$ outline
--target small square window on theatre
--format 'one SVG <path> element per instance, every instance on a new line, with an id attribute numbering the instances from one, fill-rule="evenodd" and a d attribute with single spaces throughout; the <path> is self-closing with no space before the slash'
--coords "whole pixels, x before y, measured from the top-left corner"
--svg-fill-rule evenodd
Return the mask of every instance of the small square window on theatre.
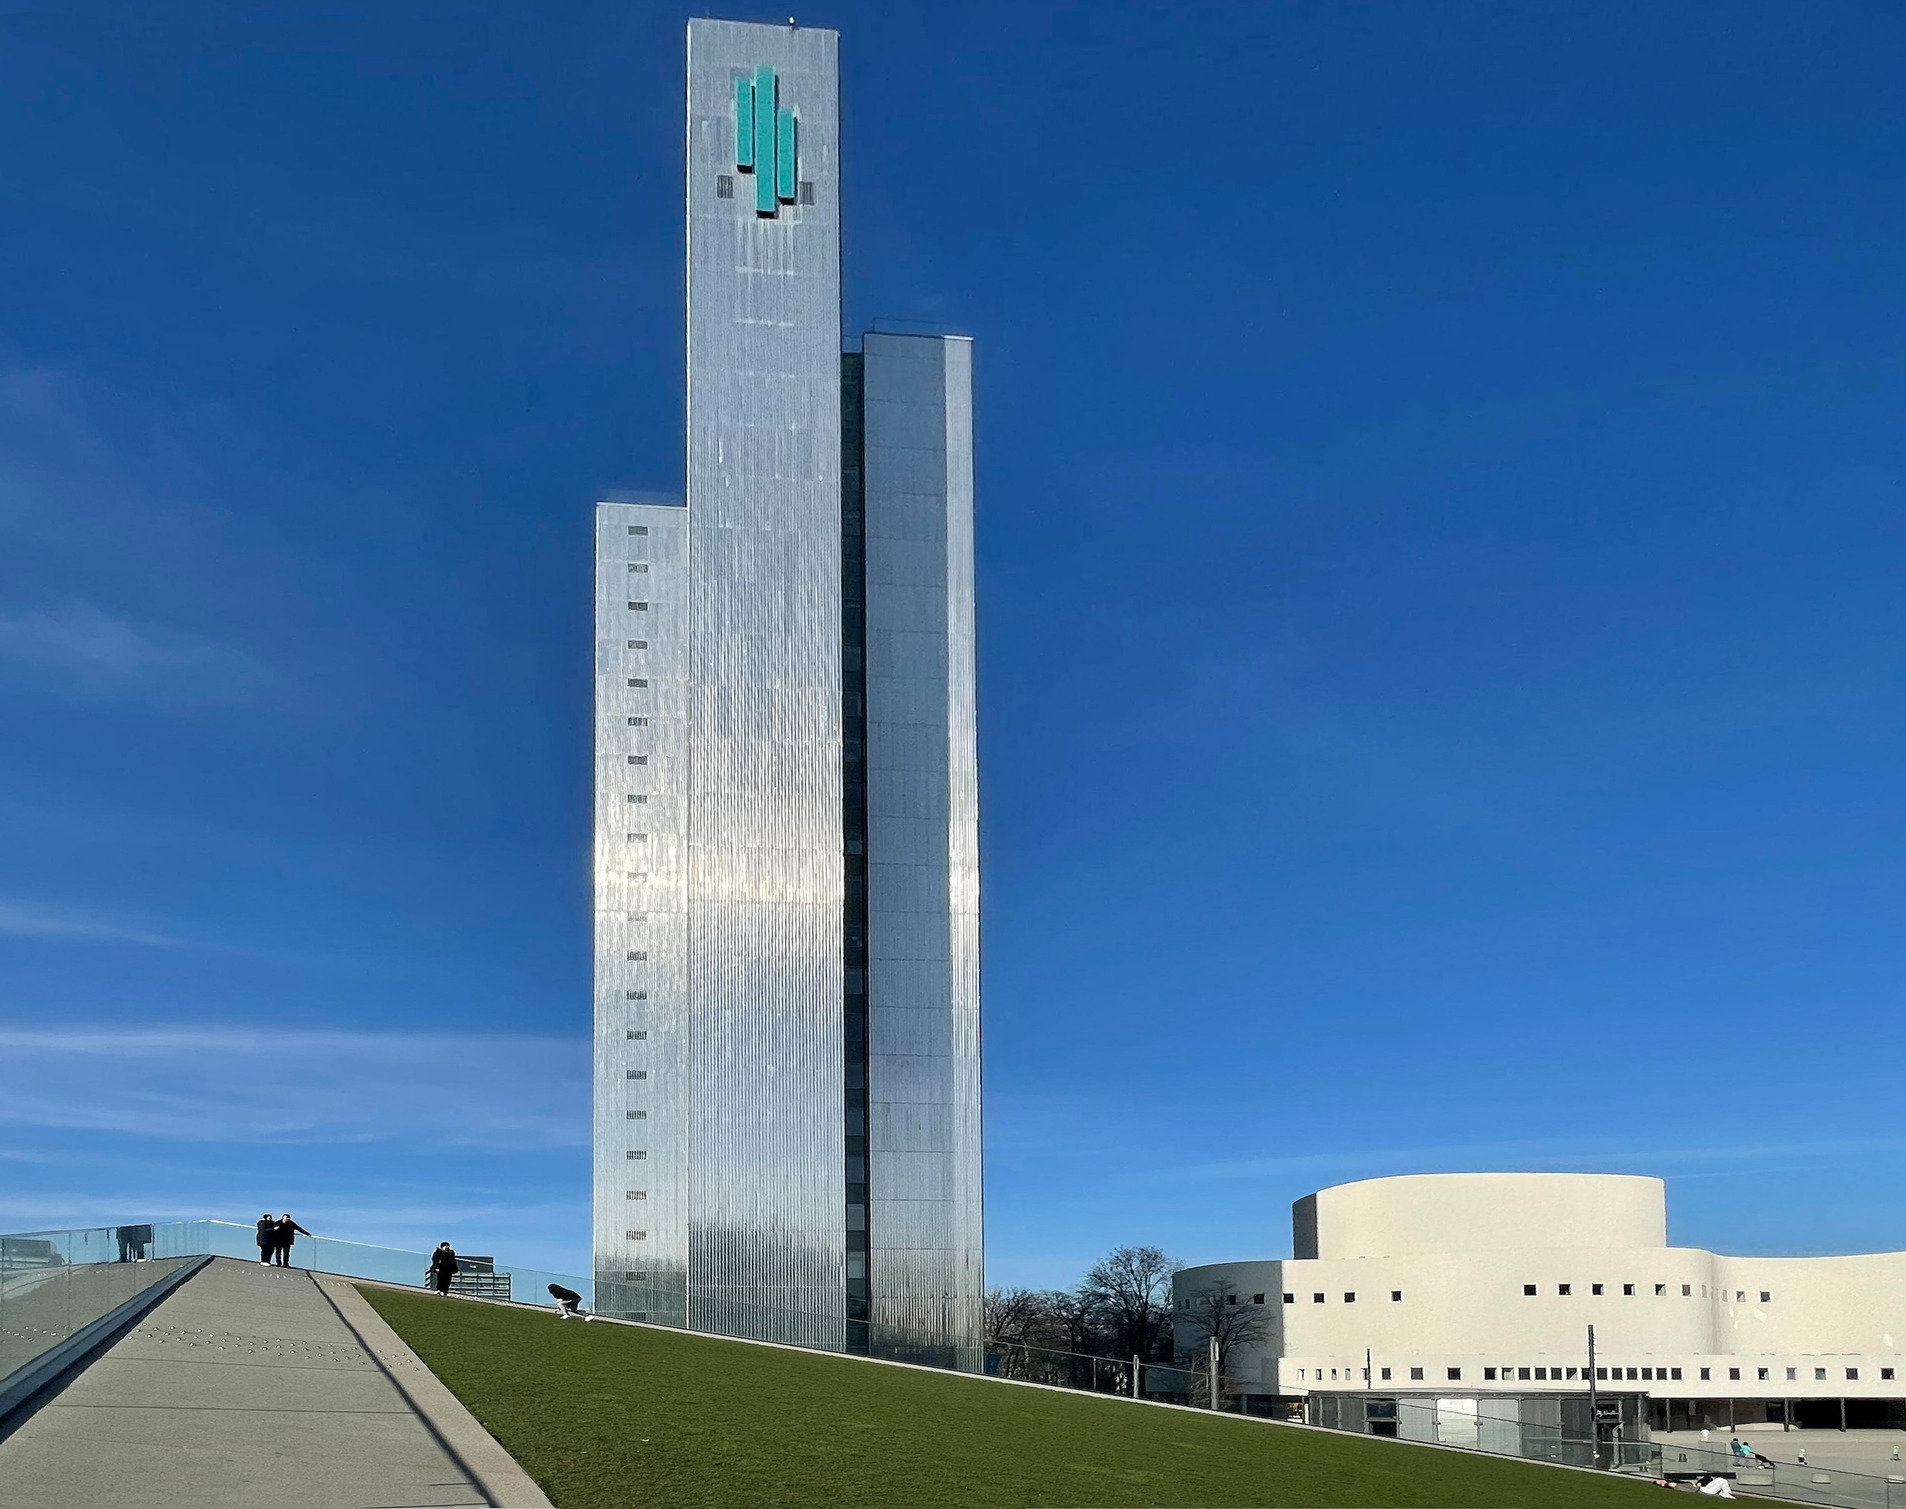
<path id="1" fill-rule="evenodd" d="M 1282 1296 L 1282 1303 L 1287 1304 L 1295 1304 L 1295 1294 L 1286 1292 Z"/>
<path id="2" fill-rule="evenodd" d="M 1790 1367 L 1785 1370 L 1785 1377 L 1787 1381 L 1796 1381 L 1797 1377 L 1797 1369 Z"/>
<path id="3" fill-rule="evenodd" d="M 1771 1298 L 1769 1291 L 1759 1291 L 1759 1302 L 1763 1304 L 1769 1303 Z"/>
<path id="4" fill-rule="evenodd" d="M 1313 1303 L 1326 1303 L 1326 1294 L 1319 1292 L 1313 1294 Z"/>
<path id="5" fill-rule="evenodd" d="M 1494 1367 L 1485 1367 L 1483 1371 L 1483 1376 L 1485 1381 L 1495 1381 L 1497 1377 L 1497 1369 Z"/>
<path id="6" fill-rule="evenodd" d="M 1401 1302 L 1403 1298 L 1403 1291 L 1399 1290 L 1392 1290 L 1390 1296 L 1392 1302 Z"/>
<path id="7" fill-rule="evenodd" d="M 1684 1297 L 1691 1297 L 1692 1291 L 1692 1285 L 1684 1283 L 1681 1287 L 1681 1292 Z"/>
<path id="8" fill-rule="evenodd" d="M 1757 1381 L 1768 1381 L 1770 1378 L 1770 1369 L 1765 1367 L 1759 1367 L 1757 1370 Z"/>
<path id="9" fill-rule="evenodd" d="M 1565 1297 L 1570 1296 L 1572 1292 L 1572 1285 L 1568 1283 L 1562 1283 L 1557 1286 L 1558 1295 Z"/>
<path id="10" fill-rule="evenodd" d="M 1253 1305 L 1264 1305 L 1266 1298 L 1264 1293 L 1256 1293 L 1253 1297 Z"/>
<path id="11" fill-rule="evenodd" d="M 1409 1371 L 1410 1381 L 1422 1381 L 1424 1377 L 1424 1369 L 1421 1367 L 1411 1367 Z"/>
<path id="12" fill-rule="evenodd" d="M 1343 1294 L 1343 1303 L 1354 1303 L 1356 1300 L 1356 1293 L 1348 1291 Z"/>
<path id="13" fill-rule="evenodd" d="M 1882 1367 L 1880 1373 L 1882 1381 L 1893 1381 L 1895 1377 L 1895 1369 L 1890 1367 Z"/>
<path id="14" fill-rule="evenodd" d="M 1730 1367 L 1728 1373 L 1730 1381 L 1739 1381 L 1741 1377 L 1741 1371 L 1739 1367 Z"/>
<path id="15" fill-rule="evenodd" d="M 1593 1283 L 1591 1286 L 1591 1295 L 1598 1296 L 1604 1294 L 1604 1285 L 1600 1283 Z"/>
<path id="16" fill-rule="evenodd" d="M 1537 1284 L 1529 1283 L 1525 1283 L 1523 1287 L 1523 1294 L 1528 1297 L 1536 1296 L 1538 1290 Z"/>
<path id="17" fill-rule="evenodd" d="M 1657 1297 L 1665 1296 L 1667 1289 L 1667 1285 L 1660 1283 L 1654 1284 L 1654 1292 Z"/>
<path id="18" fill-rule="evenodd" d="M 1814 1376 L 1816 1381 L 1824 1381 L 1827 1376 L 1827 1370 L 1824 1368 L 1814 1368 Z"/>
<path id="19" fill-rule="evenodd" d="M 1447 1369 L 1447 1377 L 1448 1381 L 1460 1381 L 1462 1376 L 1461 1367 L 1451 1367 Z"/>
<path id="20" fill-rule="evenodd" d="M 1850 1367 L 1845 1370 L 1845 1376 L 1848 1381 L 1858 1381 L 1859 1377 L 1859 1370 L 1855 1367 Z"/>
<path id="21" fill-rule="evenodd" d="M 1631 1283 L 1625 1283 L 1622 1287 L 1623 1296 L 1633 1296 L 1635 1293 L 1635 1285 Z"/>

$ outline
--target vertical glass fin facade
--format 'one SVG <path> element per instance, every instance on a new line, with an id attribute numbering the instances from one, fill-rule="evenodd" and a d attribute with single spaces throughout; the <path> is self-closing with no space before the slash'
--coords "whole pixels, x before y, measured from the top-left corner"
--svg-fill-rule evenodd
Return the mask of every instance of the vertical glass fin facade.
<path id="1" fill-rule="evenodd" d="M 863 339 L 868 972 L 870 1163 L 874 1351 L 909 1356 L 919 1336 L 980 1337 L 982 1284 L 977 777 L 973 555 L 972 344 L 968 339 L 869 333 Z"/>
<path id="2" fill-rule="evenodd" d="M 816 29 L 695 20 L 688 28 L 686 504 L 601 504 L 597 522 L 595 1239 L 598 1308 L 675 1324 L 819 1347 L 888 1353 L 928 1345 L 964 1356 L 979 1337 L 980 1251 L 976 796 L 972 692 L 970 344 L 948 339 L 841 354 L 836 34 Z"/>

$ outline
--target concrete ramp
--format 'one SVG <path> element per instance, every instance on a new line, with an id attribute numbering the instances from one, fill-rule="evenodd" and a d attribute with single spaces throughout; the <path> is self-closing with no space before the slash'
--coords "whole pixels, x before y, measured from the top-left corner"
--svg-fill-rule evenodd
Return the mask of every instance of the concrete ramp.
<path id="1" fill-rule="evenodd" d="M 424 1509 L 430 1506 L 489 1506 L 493 1509 L 547 1509 L 549 1499 L 345 1281 L 220 1258 L 185 1283 L 63 1390 L 0 1442 L 0 1509 L 89 1509 L 121 1501 L 161 1509 Z"/>

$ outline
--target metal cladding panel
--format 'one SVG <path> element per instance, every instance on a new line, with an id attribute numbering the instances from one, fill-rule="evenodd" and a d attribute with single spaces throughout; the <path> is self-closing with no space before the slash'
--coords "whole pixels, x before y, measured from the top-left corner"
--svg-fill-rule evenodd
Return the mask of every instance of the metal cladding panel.
<path id="1" fill-rule="evenodd" d="M 977 780 L 972 542 L 971 342 L 963 339 L 868 334 L 864 340 L 867 618 L 870 1238 L 875 1350 L 905 1351 L 908 1337 L 926 1332 L 977 1341 L 984 1293 L 980 1121 Z"/>
<path id="2" fill-rule="evenodd" d="M 682 1322 L 689 1244 L 689 1040 L 686 977 L 689 517 L 681 506 L 603 504 L 596 509 L 594 926 L 595 1230 L 596 1304 L 606 1312 Z"/>
<path id="3" fill-rule="evenodd" d="M 687 490 L 692 524 L 686 928 L 691 1165 L 687 1266 L 691 1325 L 820 1346 L 844 1345 L 845 1219 L 843 1064 L 840 441 L 837 36 L 824 30 L 696 20 L 688 28 Z M 768 156 L 798 142 L 797 202 L 783 203 L 737 172 L 739 81 L 755 78 L 755 177 L 781 170 Z M 786 136 L 763 129 L 763 112 L 778 107 L 799 122 Z"/>

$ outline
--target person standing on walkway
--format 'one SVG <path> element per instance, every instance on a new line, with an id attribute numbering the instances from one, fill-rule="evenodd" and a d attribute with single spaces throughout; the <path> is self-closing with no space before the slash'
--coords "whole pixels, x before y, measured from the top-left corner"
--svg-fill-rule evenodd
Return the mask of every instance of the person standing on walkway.
<path id="1" fill-rule="evenodd" d="M 277 1229 L 276 1222 L 269 1212 L 262 1214 L 257 1223 L 256 1238 L 259 1251 L 259 1263 L 264 1264 L 272 1263 L 277 1244 Z"/>
<path id="2" fill-rule="evenodd" d="M 284 1213 L 275 1224 L 276 1237 L 275 1258 L 277 1266 L 289 1266 L 290 1253 L 298 1234 L 310 1236 L 310 1232 L 297 1223 L 290 1213 Z"/>
<path id="3" fill-rule="evenodd" d="M 448 1297 L 452 1281 L 460 1266 L 456 1255 L 450 1244 L 442 1241 L 431 1257 L 429 1272 L 431 1286 L 442 1296 Z"/>
<path id="4" fill-rule="evenodd" d="M 592 1315 L 584 1314 L 580 1308 L 581 1296 L 576 1292 L 558 1284 L 552 1283 L 547 1286 L 548 1293 L 556 1300 L 559 1318 L 566 1319 L 578 1316 L 586 1322 L 595 1319 Z"/>

